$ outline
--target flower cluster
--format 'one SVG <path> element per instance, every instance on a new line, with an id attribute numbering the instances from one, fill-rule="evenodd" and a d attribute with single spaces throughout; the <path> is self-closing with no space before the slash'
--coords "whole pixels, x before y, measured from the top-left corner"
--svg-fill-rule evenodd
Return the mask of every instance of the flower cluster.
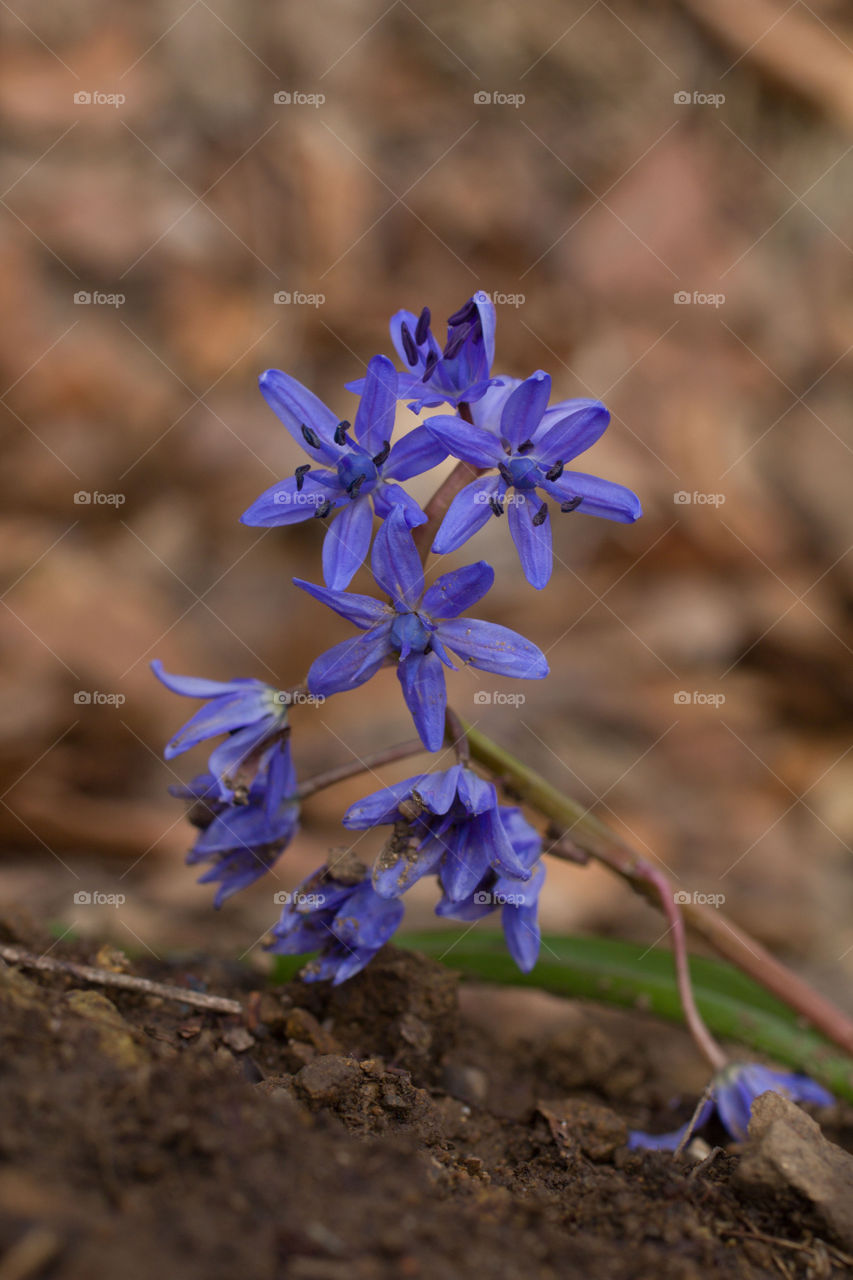
<path id="1" fill-rule="evenodd" d="M 296 577 L 295 585 L 354 625 L 358 633 L 317 656 L 307 675 L 307 698 L 317 701 L 359 687 L 391 665 L 425 751 L 440 751 L 448 731 L 446 672 L 466 667 L 518 679 L 542 679 L 549 673 L 545 656 L 530 640 L 508 628 L 467 614 L 484 600 L 494 583 L 494 569 L 482 558 L 433 577 L 424 571 L 424 556 L 455 552 L 491 519 L 506 513 L 525 577 L 537 589 L 549 582 L 553 561 L 548 501 L 568 510 L 628 522 L 642 514 L 636 496 L 622 486 L 569 468 L 604 432 L 610 417 L 598 400 L 566 400 L 550 405 L 551 379 L 540 371 L 523 380 L 494 374 L 495 310 L 485 293 L 476 293 L 450 318 L 443 347 L 433 334 L 430 311 L 396 313 L 391 322 L 391 339 L 403 368 L 379 353 L 368 362 L 364 378 L 347 385 L 360 399 L 350 423 L 289 374 L 270 369 L 259 379 L 262 395 L 308 459 L 258 498 L 241 517 L 247 525 L 269 527 L 318 520 L 323 523 L 322 586 Z M 342 820 L 348 829 L 392 828 L 371 872 L 349 856 L 323 866 L 291 896 L 273 933 L 273 952 L 319 952 L 304 976 L 343 981 L 362 968 L 395 931 L 403 914 L 402 894 L 419 879 L 434 875 L 440 894 L 437 915 L 471 922 L 499 909 L 508 946 L 522 970 L 533 968 L 539 949 L 537 906 L 544 878 L 541 838 L 517 808 L 499 803 L 496 787 L 473 771 L 458 743 L 458 764 L 410 778 L 352 805 Z M 294 694 L 248 678 L 223 683 L 170 674 L 154 662 L 155 673 L 172 691 L 206 702 L 166 747 L 167 760 L 215 736 L 223 739 L 210 753 L 207 771 L 174 792 L 192 801 L 190 818 L 200 830 L 187 861 L 209 864 L 201 880 L 217 882 L 216 905 L 268 872 L 299 829 L 299 791 L 290 752 L 288 710 L 298 701 Z M 440 519 L 431 506 L 424 509 L 403 486 L 451 457 L 455 462 L 453 497 Z M 346 589 L 368 559 L 373 581 L 370 595 Z M 400 402 L 426 419 L 399 432 Z"/>

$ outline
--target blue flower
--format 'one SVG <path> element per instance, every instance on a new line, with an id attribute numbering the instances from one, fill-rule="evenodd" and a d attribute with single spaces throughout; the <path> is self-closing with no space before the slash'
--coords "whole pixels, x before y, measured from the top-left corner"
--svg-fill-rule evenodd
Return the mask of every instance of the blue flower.
<path id="1" fill-rule="evenodd" d="M 541 679 L 549 673 L 545 657 L 536 646 L 508 628 L 484 621 L 459 618 L 460 614 L 483 597 L 493 585 L 494 570 L 483 560 L 441 576 L 425 591 L 424 571 L 403 512 L 396 508 L 383 524 L 374 541 L 371 566 L 377 583 L 391 598 L 387 605 L 369 596 L 328 590 L 296 578 L 293 582 L 365 631 L 366 635 L 337 644 L 313 662 L 306 679 L 311 694 L 324 697 L 362 685 L 382 666 L 395 661 L 404 697 L 426 749 L 438 750 L 443 740 L 446 700 L 444 666 L 455 669 L 447 650 L 453 651 L 467 664 L 486 671 L 520 678 Z"/>
<path id="2" fill-rule="evenodd" d="M 748 1137 L 748 1125 L 753 1101 L 762 1094 L 769 1091 L 778 1092 L 795 1101 L 807 1102 L 820 1106 L 832 1106 L 834 1099 L 830 1093 L 807 1076 L 775 1070 L 756 1063 L 731 1064 L 718 1074 L 712 1082 L 710 1095 L 701 1108 L 695 1122 L 689 1122 L 674 1132 L 661 1135 L 653 1135 L 636 1131 L 630 1132 L 628 1144 L 631 1148 L 649 1148 L 665 1150 L 677 1150 L 691 1126 L 697 1131 L 715 1115 L 734 1141 L 742 1142 Z"/>
<path id="3" fill-rule="evenodd" d="M 411 528 L 427 520 L 419 505 L 396 481 L 407 480 L 437 465 L 448 453 L 434 435 L 419 426 L 391 447 L 397 396 L 397 374 L 388 358 L 379 355 L 370 360 L 351 438 L 349 422 L 339 420 L 316 396 L 287 374 L 269 369 L 259 380 L 266 401 L 317 466 L 306 464 L 297 467 L 294 476 L 275 484 L 259 497 L 241 517 L 243 524 L 266 527 L 291 524 L 336 513 L 327 530 L 323 546 L 323 569 L 326 586 L 339 591 L 347 586 L 367 555 L 373 526 L 373 512 L 384 519 L 392 509 L 402 508 Z"/>
<path id="4" fill-rule="evenodd" d="M 398 376 L 397 398 L 415 397 L 410 406 L 417 413 L 425 406 L 437 406 L 447 402 L 456 407 L 463 402 L 472 403 L 480 399 L 489 387 L 499 381 L 490 377 L 495 345 L 495 309 L 487 295 L 481 291 L 474 294 L 448 321 L 447 339 L 443 350 L 432 333 L 430 311 L 426 306 L 418 316 L 404 309 L 395 314 L 390 325 L 392 342 L 406 370 Z M 365 385 L 364 379 L 347 385 L 349 390 L 360 391 Z"/>
<path id="5" fill-rule="evenodd" d="M 229 803 L 221 798 L 214 775 L 210 773 L 200 775 L 187 786 L 170 788 L 173 795 L 194 800 L 188 817 L 201 831 L 186 860 L 189 866 L 208 861 L 213 864 L 198 883 L 220 882 L 213 904 L 218 908 L 231 895 L 253 883 L 269 870 L 293 838 L 299 826 L 299 804 L 294 798 L 296 779 L 288 743 L 284 740 L 272 748 L 250 786 L 244 803 Z"/>
<path id="6" fill-rule="evenodd" d="M 325 865 L 300 885 L 284 908 L 279 923 L 271 930 L 276 940 L 267 948 L 274 953 L 291 955 L 319 951 L 319 955 L 300 974 L 308 982 L 331 979 L 334 985 L 339 985 L 361 970 L 394 933 L 404 914 L 403 904 L 379 896 L 373 889 L 365 867 L 349 854 L 332 866 Z"/>
<path id="7" fill-rule="evenodd" d="M 200 709 L 169 742 L 164 752 L 165 759 L 171 759 L 209 738 L 228 733 L 228 738 L 209 756 L 209 768 L 216 778 L 222 798 L 226 800 L 245 791 L 247 780 L 253 776 L 269 748 L 287 732 L 287 695 L 257 679 L 238 679 L 226 683 L 167 673 L 158 659 L 150 665 L 158 679 L 174 692 L 189 697 L 208 700 L 208 705 Z"/>
<path id="8" fill-rule="evenodd" d="M 508 949 L 519 968 L 524 972 L 530 972 L 535 965 L 539 952 L 541 937 L 538 921 L 538 900 L 545 881 L 545 868 L 540 859 L 542 841 L 535 829 L 524 819 L 518 808 L 498 806 L 501 823 L 521 864 L 530 871 L 526 880 L 490 869 L 467 898 L 456 902 L 446 892 L 436 908 L 436 914 L 466 922 L 478 921 L 500 907 L 502 914 L 502 924 Z"/>
<path id="9" fill-rule="evenodd" d="M 516 884 L 531 879 L 529 851 L 518 828 L 505 822 L 494 785 L 482 779 L 469 768 L 458 764 L 447 770 L 422 774 L 376 792 L 351 806 L 342 821 L 348 829 L 364 829 L 393 824 L 394 829 L 373 869 L 373 888 L 383 897 L 399 897 L 424 875 L 437 873 L 448 902 L 461 903 L 471 896 L 490 871 L 512 877 Z"/>
<path id="10" fill-rule="evenodd" d="M 556 501 L 564 513 L 576 510 L 621 522 L 634 522 L 642 513 L 638 497 L 625 487 L 582 472 L 566 470 L 566 465 L 590 447 L 602 435 L 610 419 L 605 406 L 594 400 L 565 401 L 548 410 L 552 379 L 541 370 L 512 388 L 493 388 L 488 394 L 488 406 L 474 415 L 480 422 L 470 423 L 453 415 L 435 415 L 423 424 L 452 455 L 478 469 L 497 469 L 497 475 L 479 477 L 459 492 L 451 504 L 433 543 L 433 551 L 442 555 L 460 547 L 493 516 L 507 512 L 511 532 L 527 580 L 536 588 L 545 587 L 551 575 L 553 559 L 548 497 Z"/>

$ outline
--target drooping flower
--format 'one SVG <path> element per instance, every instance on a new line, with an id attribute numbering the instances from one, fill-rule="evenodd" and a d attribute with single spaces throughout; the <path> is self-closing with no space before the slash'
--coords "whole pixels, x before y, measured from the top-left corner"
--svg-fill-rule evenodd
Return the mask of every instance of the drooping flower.
<path id="1" fill-rule="evenodd" d="M 295 835 L 299 824 L 299 804 L 295 798 L 296 780 L 288 741 L 280 741 L 273 746 L 251 784 L 244 803 L 227 802 L 222 798 L 213 773 L 201 774 L 187 786 L 170 788 L 173 795 L 194 801 L 188 816 L 201 831 L 187 858 L 188 866 L 210 861 L 212 867 L 199 878 L 199 883 L 219 882 L 213 905 L 218 908 L 228 897 L 253 883 L 270 870 Z"/>
<path id="2" fill-rule="evenodd" d="M 674 1132 L 658 1135 L 636 1131 L 630 1132 L 628 1146 L 637 1149 L 677 1150 L 689 1129 L 699 1130 L 715 1116 L 733 1140 L 741 1142 L 747 1138 L 752 1103 L 762 1094 L 769 1091 L 780 1093 L 794 1101 L 811 1103 L 820 1106 L 831 1106 L 834 1101 L 832 1095 L 808 1076 L 775 1070 L 756 1063 L 741 1063 L 727 1066 L 714 1078 L 707 1098 L 694 1121 L 689 1121 Z"/>
<path id="3" fill-rule="evenodd" d="M 455 669 L 447 650 L 478 669 L 518 678 L 541 679 L 549 673 L 546 659 L 537 647 L 514 631 L 497 624 L 458 616 L 486 595 L 494 580 L 494 570 L 483 560 L 441 576 L 425 591 L 424 571 L 403 512 L 396 509 L 384 522 L 373 543 L 372 570 L 378 584 L 391 600 L 386 604 L 368 596 L 325 589 L 296 578 L 293 582 L 363 630 L 365 635 L 339 643 L 315 660 L 306 678 L 311 695 L 324 696 L 358 687 L 370 679 L 381 666 L 395 661 L 404 697 L 425 747 L 436 751 L 443 741 L 446 704 L 446 690 L 443 666 Z"/>
<path id="4" fill-rule="evenodd" d="M 526 880 L 490 869 L 467 898 L 456 902 L 446 892 L 436 908 L 436 914 L 465 922 L 478 921 L 499 908 L 507 946 L 518 967 L 524 972 L 530 972 L 535 965 L 539 952 L 541 937 L 538 921 L 538 900 L 545 881 L 545 866 L 540 860 L 542 845 L 540 836 L 515 807 L 499 806 L 500 821 L 520 862 L 530 873 Z"/>
<path id="5" fill-rule="evenodd" d="M 260 388 L 267 402 L 316 465 L 309 463 L 297 467 L 294 475 L 272 486 L 251 505 L 241 518 L 246 525 L 265 527 L 294 524 L 313 517 L 322 518 L 335 513 L 323 543 L 323 571 L 326 584 L 337 591 L 346 587 L 367 556 L 375 513 L 384 519 L 392 509 L 402 509 L 411 528 L 427 520 L 418 503 L 398 484 L 432 468 L 446 457 L 447 451 L 434 435 L 419 426 L 391 446 L 397 398 L 397 374 L 388 358 L 378 355 L 370 361 L 352 431 L 355 438 L 350 437 L 350 422 L 342 421 L 313 394 L 292 377 L 278 370 L 267 370 L 260 379 Z"/>
<path id="6" fill-rule="evenodd" d="M 168 673 L 159 660 L 153 660 L 151 666 L 158 679 L 172 691 L 183 696 L 207 700 L 208 705 L 199 709 L 167 745 L 163 755 L 169 760 L 210 738 L 225 734 L 230 735 L 209 755 L 209 767 L 217 782 L 222 799 L 227 800 L 244 791 L 248 782 L 262 763 L 266 752 L 288 732 L 287 717 L 288 699 L 286 694 L 256 679 L 237 679 L 226 683 Z"/>
<path id="7" fill-rule="evenodd" d="M 373 888 L 366 867 L 350 854 L 330 865 L 324 865 L 299 886 L 284 908 L 279 923 L 271 930 L 276 940 L 267 948 L 274 953 L 292 955 L 318 951 L 319 955 L 302 970 L 301 978 L 309 982 L 332 979 L 333 985 L 339 985 L 361 970 L 394 933 L 404 914 L 403 903 L 378 896 Z"/>
<path id="8" fill-rule="evenodd" d="M 425 406 L 436 406 L 446 403 L 456 406 L 463 402 L 474 403 L 498 380 L 490 378 L 495 346 L 495 309 L 487 294 L 479 290 L 448 321 L 447 339 L 442 349 L 432 332 L 430 310 L 425 307 L 418 316 L 404 309 L 396 313 L 390 323 L 391 339 L 406 372 L 399 373 L 396 393 L 399 399 L 414 397 L 410 406 L 417 414 Z M 347 385 L 349 390 L 360 391 L 366 383 L 361 380 Z"/>
<path id="9" fill-rule="evenodd" d="M 459 763 L 448 770 L 418 775 L 376 792 L 351 806 L 342 820 L 345 827 L 357 830 L 392 824 L 394 829 L 373 868 L 373 885 L 379 896 L 397 898 L 425 875 L 438 874 L 447 902 L 463 903 L 491 871 L 512 877 L 517 885 L 531 878 L 530 864 L 521 831 L 503 819 L 507 811 L 499 806 L 495 786 Z"/>
<path id="10" fill-rule="evenodd" d="M 566 469 L 567 464 L 591 447 L 606 429 L 610 415 L 602 403 L 592 400 L 565 401 L 548 410 L 552 379 L 541 370 L 505 393 L 504 387 L 489 391 L 487 406 L 474 414 L 481 425 L 447 414 L 431 416 L 424 424 L 453 456 L 479 469 L 497 470 L 497 475 L 479 476 L 459 492 L 451 504 L 433 543 L 433 552 L 444 554 L 459 548 L 492 517 L 507 513 L 511 532 L 527 580 L 538 589 L 546 585 L 551 575 L 553 560 L 548 498 L 557 502 L 562 512 L 579 511 L 620 522 L 634 522 L 642 513 L 639 499 L 630 489 L 585 473 Z"/>

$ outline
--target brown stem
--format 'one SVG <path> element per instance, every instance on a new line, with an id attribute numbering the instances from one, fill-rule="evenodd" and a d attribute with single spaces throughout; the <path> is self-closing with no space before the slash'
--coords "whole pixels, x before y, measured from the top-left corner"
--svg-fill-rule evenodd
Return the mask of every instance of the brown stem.
<path id="1" fill-rule="evenodd" d="M 243 1015 L 244 1009 L 238 1001 L 223 997 L 213 996 L 127 974 L 109 971 L 47 956 L 38 956 L 20 947 L 0 944 L 0 958 L 10 963 L 26 969 L 64 974 L 94 985 L 130 990 L 194 1006 L 214 1012 L 236 1015 Z"/>
<path id="2" fill-rule="evenodd" d="M 301 800 L 349 778 L 383 765 L 395 762 L 426 751 L 422 742 L 418 739 L 408 741 L 361 759 L 356 759 L 317 775 L 310 777 L 300 784 L 295 793 L 295 798 Z"/>
<path id="3" fill-rule="evenodd" d="M 445 738 L 449 745 L 453 747 L 458 763 L 468 765 L 470 761 L 470 748 L 463 724 L 457 714 L 448 706 L 445 713 Z"/>

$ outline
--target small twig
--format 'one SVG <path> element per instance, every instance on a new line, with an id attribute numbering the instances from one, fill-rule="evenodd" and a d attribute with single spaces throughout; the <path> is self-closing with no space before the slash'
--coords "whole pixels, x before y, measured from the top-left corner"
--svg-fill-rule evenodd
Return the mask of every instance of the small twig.
<path id="1" fill-rule="evenodd" d="M 445 736 L 448 743 L 454 750 L 458 763 L 467 766 L 470 762 L 470 748 L 463 724 L 457 714 L 448 706 L 445 713 Z"/>
<path id="2" fill-rule="evenodd" d="M 408 741 L 361 759 L 356 759 L 322 773 L 308 778 L 301 783 L 294 794 L 296 799 L 302 800 L 326 788 L 380 766 L 398 761 L 427 751 L 419 739 Z"/>
<path id="3" fill-rule="evenodd" d="M 225 997 L 213 996 L 131 975 L 114 972 L 51 957 L 36 955 L 20 947 L 0 944 L 0 958 L 11 964 L 38 971 L 63 974 L 94 985 L 120 988 L 179 1002 L 211 1011 L 240 1016 L 244 1011 L 242 1005 L 237 1001 Z"/>
<path id="4" fill-rule="evenodd" d="M 699 1099 L 683 1136 L 674 1153 L 674 1159 L 680 1159 L 693 1137 L 701 1112 L 707 1101 L 711 1098 L 713 1090 L 712 1082 L 706 1088 Z"/>

